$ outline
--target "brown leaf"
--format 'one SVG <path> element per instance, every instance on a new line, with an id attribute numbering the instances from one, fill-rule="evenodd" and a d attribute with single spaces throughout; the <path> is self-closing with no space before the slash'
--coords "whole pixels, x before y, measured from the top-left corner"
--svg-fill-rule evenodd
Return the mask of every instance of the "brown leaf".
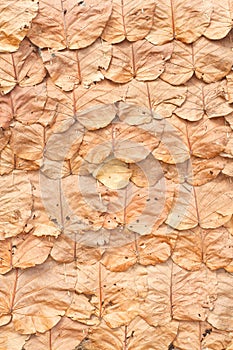
<path id="1" fill-rule="evenodd" d="M 100 260 L 102 255 L 101 248 L 88 247 L 70 238 L 63 234 L 61 234 L 55 241 L 52 249 L 50 254 L 52 258 L 56 261 L 60 263 L 67 262 L 71 262 L 75 260 L 78 264 L 85 264 L 83 265 L 89 264 L 91 265 L 95 263 Z"/>
<path id="2" fill-rule="evenodd" d="M 12 129 L 12 136 L 10 141 L 10 145 L 14 153 L 21 158 L 28 160 L 37 160 L 42 158 L 44 146 L 44 127 L 39 124 L 34 124 L 26 126 L 17 121 Z"/>
<path id="3" fill-rule="evenodd" d="M 128 82 L 134 78 L 141 81 L 153 80 L 160 76 L 164 69 L 165 63 L 171 56 L 173 47 L 172 44 L 166 44 L 162 46 L 155 46 L 147 41 L 145 40 L 141 40 L 134 43 L 130 43 L 126 41 L 122 43 L 113 46 L 113 50 L 111 62 L 109 67 L 107 71 L 102 71 L 106 78 L 118 83 L 124 83 Z"/>
<path id="4" fill-rule="evenodd" d="M 28 335 L 23 335 L 16 332 L 13 327 L 12 323 L 9 324 L 1 327 L 0 340 L 0 348 L 3 350 L 9 350 L 7 349 L 16 350 L 20 350 L 23 348 L 26 341 L 28 337 Z"/>
<path id="5" fill-rule="evenodd" d="M 52 242 L 45 238 L 39 238 L 34 236 L 30 234 L 25 234 L 9 239 L 5 240 L 1 242 L 0 251 L 0 273 L 3 274 L 9 271 L 13 268 L 20 268 L 24 269 L 30 267 L 43 263 L 47 258 L 50 252 L 52 246 Z"/>
<path id="6" fill-rule="evenodd" d="M 0 229 L 0 236 L 5 238 L 9 237 L 13 237 L 22 232 L 31 214 L 32 203 L 31 186 L 29 180 L 25 172 L 14 171 L 12 174 L 6 175 L 1 176 L 1 197 L 0 195 L 1 200 Z"/>
<path id="7" fill-rule="evenodd" d="M 227 100 L 230 102 L 228 103 L 232 103 L 233 101 L 233 73 L 232 71 L 226 76 L 227 84 L 227 91 L 228 95 Z"/>
<path id="8" fill-rule="evenodd" d="M 188 88 L 187 97 L 183 105 L 175 110 L 175 114 L 180 117 L 187 120 L 191 121 L 195 121 L 199 120 L 206 114 L 209 118 L 225 116 L 233 112 L 232 106 L 226 103 L 225 95 L 226 85 L 226 81 L 217 82 L 215 83 L 207 84 L 193 77 L 186 85 Z"/>
<path id="9" fill-rule="evenodd" d="M 174 319 L 179 320 L 183 320 L 202 321 L 206 320 L 209 312 L 215 307 L 216 299 L 216 291 L 217 281 L 215 272 L 212 272 L 205 267 L 206 266 L 201 266 L 199 270 L 190 272 L 183 269 L 174 264 L 173 269 L 172 286 L 172 314 Z"/>
<path id="10" fill-rule="evenodd" d="M 12 149 L 11 149 L 8 144 L 0 153 L 0 175 L 6 175 L 13 171 L 14 167 L 14 155 Z"/>
<path id="11" fill-rule="evenodd" d="M 154 1 L 148 0 L 145 1 L 141 4 L 134 0 L 132 1 L 126 0 L 122 1 L 118 0 L 113 0 L 113 6 L 111 15 L 104 30 L 102 34 L 102 38 L 112 43 L 117 43 L 122 41 L 126 39 L 130 41 L 136 41 L 144 38 L 148 33 L 152 26 L 155 6 Z"/>
<path id="12" fill-rule="evenodd" d="M 224 168 L 227 162 L 224 158 L 219 156 L 214 158 L 208 159 L 203 159 L 191 156 L 190 160 L 178 165 L 180 166 L 162 163 L 162 168 L 164 172 L 164 176 L 168 179 L 172 179 L 173 182 L 177 183 L 181 183 L 186 182 L 194 186 L 199 186 L 205 184 L 210 181 L 216 178 Z"/>
<path id="13" fill-rule="evenodd" d="M 111 47 L 109 44 L 99 39 L 86 48 L 79 50 L 64 50 L 60 52 L 55 50 L 42 50 L 41 55 L 45 66 L 53 82 L 64 90 L 69 91 L 81 83 L 88 87 L 92 83 L 104 79 L 104 75 L 100 72 L 100 68 L 107 69 L 109 65 L 111 57 Z"/>
<path id="14" fill-rule="evenodd" d="M 170 246 L 167 240 L 163 237 L 155 237 L 151 235 L 140 237 L 132 243 L 119 247 L 110 248 L 106 250 L 101 261 L 106 267 L 112 271 L 126 271 L 130 267 L 137 263 L 145 266 L 150 265 L 155 265 L 162 262 L 166 261 L 170 255 Z"/>
<path id="15" fill-rule="evenodd" d="M 99 130 L 95 132 L 86 132 L 84 136 L 82 144 L 79 153 L 87 162 L 98 164 L 105 160 L 110 154 L 114 144 L 113 154 L 116 158 L 124 162 L 133 163 L 140 161 L 146 158 L 150 152 L 152 150 L 158 145 L 158 141 L 155 136 L 140 128 L 122 123 L 117 123 L 109 126 L 102 130 Z"/>
<path id="16" fill-rule="evenodd" d="M 161 118 L 161 117 L 165 118 L 170 117 L 177 106 L 181 106 L 185 101 L 187 88 L 183 86 L 181 87 L 175 87 L 159 79 L 151 82 L 140 82 L 136 80 L 132 80 L 128 85 L 126 97 L 126 103 L 143 106 L 156 113 L 155 117 Z"/>
<path id="17" fill-rule="evenodd" d="M 95 349 L 104 350 L 122 350 L 126 345 L 128 350 L 144 350 L 148 349 L 153 350 L 157 350 L 158 348 L 162 350 L 167 350 L 169 346 L 172 342 L 176 335 L 177 330 L 178 326 L 178 322 L 174 321 L 164 325 L 157 327 L 153 327 L 148 325 L 144 320 L 137 316 L 129 325 L 118 328 L 112 329 L 107 326 L 105 322 L 102 321 L 99 326 L 94 327 L 91 331 L 89 335 L 87 340 L 83 343 L 85 350 L 97 350 Z"/>
<path id="18" fill-rule="evenodd" d="M 214 304 L 214 308 L 210 311 L 207 319 L 209 323 L 218 329 L 222 330 L 231 331 L 233 330 L 233 322 L 231 310 L 232 290 L 232 278 L 233 278 L 232 274 L 228 273 L 222 269 L 221 269 L 216 272 L 217 282 L 217 298 Z"/>
<path id="19" fill-rule="evenodd" d="M 0 8 L 0 25 L 1 29 L 0 40 L 0 52 L 12 52 L 17 50 L 20 43 L 23 39 L 27 33 L 32 20 L 37 14 L 38 8 L 38 2 L 30 0 L 20 0 L 16 2 L 11 0 L 8 0 L 1 3 Z"/>
<path id="20" fill-rule="evenodd" d="M 198 1 L 185 3 L 181 0 L 175 0 L 171 2 L 170 0 L 166 0 L 162 2 L 156 1 L 156 7 L 154 20 L 152 28 L 146 38 L 155 45 L 160 45 L 172 40 L 174 38 L 186 43 L 191 43 L 198 39 L 205 31 L 210 22 L 210 17 L 212 10 L 212 2 L 208 1 Z"/>
<path id="21" fill-rule="evenodd" d="M 228 266 L 232 261 L 233 245 L 233 241 L 232 237 L 227 229 L 223 227 L 219 227 L 218 229 L 214 229 L 208 230 L 197 227 L 194 229 L 180 232 L 176 241 L 174 250 L 172 256 L 173 261 L 180 266 L 185 269 L 190 270 L 198 270 L 203 262 L 212 270 L 214 270 Z"/>
<path id="22" fill-rule="evenodd" d="M 42 83 L 35 86 L 27 87 L 22 87 L 16 86 L 10 93 L 6 95 L 1 97 L 0 116 L 0 127 L 5 128 L 9 127 L 12 119 L 14 118 L 18 121 L 26 125 L 32 124 L 38 121 L 43 123 L 42 117 L 43 115 L 43 109 L 45 105 L 46 99 L 46 83 Z"/>
<path id="23" fill-rule="evenodd" d="M 78 1 L 75 5 L 72 0 L 67 0 L 63 3 L 52 2 L 49 0 L 44 0 L 39 2 L 39 12 L 37 17 L 32 22 L 32 26 L 28 34 L 29 39 L 36 45 L 42 48 L 48 47 L 60 50 L 64 49 L 64 48 L 77 49 L 86 47 L 92 44 L 101 34 L 111 13 L 111 1 L 108 0 L 103 3 L 97 3 L 93 0 Z"/>
<path id="24" fill-rule="evenodd" d="M 87 334 L 87 327 L 81 323 L 75 322 L 68 318 L 64 316 L 59 322 L 59 323 L 50 330 L 42 334 L 41 333 L 31 336 L 24 346 L 24 350 L 46 350 L 51 346 L 57 350 L 64 350 L 64 346 L 68 350 L 74 350 L 75 346 L 80 343 L 80 342 Z"/>
<path id="25" fill-rule="evenodd" d="M 46 196 L 44 198 L 45 192 L 49 192 L 47 186 L 46 188 L 46 183 L 41 180 L 39 172 L 33 172 L 29 174 L 32 186 L 33 200 L 33 206 L 32 215 L 28 223 L 33 229 L 33 234 L 38 237 L 45 236 L 53 236 L 57 237 L 60 234 L 61 230 L 52 219 L 53 219 L 49 214 L 48 208 L 46 206 L 46 200 L 48 200 Z M 51 183 L 49 182 L 48 186 L 51 186 Z M 53 200 L 55 201 L 58 199 L 56 198 Z"/>
<path id="26" fill-rule="evenodd" d="M 3 95 L 11 91 L 17 83 L 22 87 L 26 87 L 34 85 L 41 83 L 45 76 L 46 72 L 41 59 L 35 48 L 29 41 L 25 39 L 20 45 L 19 49 L 14 53 L 0 53 L 0 60 L 1 64 L 0 75 L 0 93 Z"/>
<path id="27" fill-rule="evenodd" d="M 201 186 L 192 186 L 185 183 L 178 185 L 173 208 L 172 208 L 166 221 L 167 224 L 177 229 L 182 230 L 193 228 L 199 224 L 204 229 L 219 227 L 231 219 L 233 204 L 233 186 L 229 178 L 219 175 L 217 178 Z"/>
<path id="28" fill-rule="evenodd" d="M 155 158 L 171 164 L 181 163 L 189 159 L 190 155 L 193 155 L 200 158 L 209 159 L 217 156 L 224 150 L 228 140 L 229 134 L 229 129 L 226 124 L 224 118 L 215 118 L 209 119 L 204 116 L 202 120 L 195 122 L 187 122 L 178 118 L 173 115 L 173 117 L 169 119 L 169 123 L 167 122 L 163 124 L 161 123 L 161 140 L 159 147 L 155 148 L 152 153 Z"/>
<path id="29" fill-rule="evenodd" d="M 115 105 L 113 104 L 106 104 L 104 105 L 98 105 L 88 109 L 82 112 L 77 113 L 77 120 L 84 126 L 89 130 L 96 130 L 105 127 L 111 123 L 111 122 L 115 117 L 117 113 L 117 109 Z"/>
<path id="30" fill-rule="evenodd" d="M 217 40 L 224 38 L 229 32 L 231 30 L 232 26 L 232 11 L 233 5 L 232 0 L 229 1 L 225 3 L 220 0 L 215 0 L 212 2 L 213 6 L 213 11 L 211 15 L 211 20 L 209 25 L 205 31 L 204 34 L 208 39 Z"/>
<path id="31" fill-rule="evenodd" d="M 228 346 L 231 342 L 231 333 L 220 331 L 212 327 L 209 323 L 205 322 L 191 322 L 183 321 L 179 323 L 179 327 L 177 336 L 173 343 L 176 349 L 185 349 L 189 348 L 190 344 L 192 344 L 192 350 L 198 350 L 201 348 L 207 348 L 210 350 L 218 350 L 222 348 L 230 350 Z"/>
<path id="32" fill-rule="evenodd" d="M 160 164 L 150 153 L 149 156 L 145 159 L 141 161 L 136 164 L 134 163 L 130 164 L 129 168 L 131 169 L 133 173 L 132 172 L 131 180 L 136 186 L 141 187 L 154 186 L 163 176 L 163 170 Z"/>
<path id="33" fill-rule="evenodd" d="M 111 328 L 115 328 L 127 324 L 137 316 L 140 312 L 139 305 L 140 301 L 147 293 L 147 275 L 145 267 L 135 265 L 125 272 L 112 272 L 105 269 L 101 264 L 98 263 L 90 266 L 78 266 L 78 272 L 79 278 L 76 285 L 76 291 L 90 296 L 90 303 L 95 306 L 95 315 L 99 317 L 102 316 L 105 321 Z"/>
<path id="34" fill-rule="evenodd" d="M 48 261 L 38 266 L 23 270 L 14 270 L 5 275 L 0 276 L 1 283 L 0 308 L 2 315 L 11 315 L 15 330 L 22 334 L 31 334 L 38 331 L 42 333 L 50 329 L 57 324 L 67 308 L 70 305 L 71 299 L 67 290 L 74 287 L 75 281 L 72 266 L 70 273 L 66 265 L 59 265 L 52 261 Z"/>
<path id="35" fill-rule="evenodd" d="M 188 45 L 178 41 L 174 41 L 174 50 L 170 61 L 165 64 L 165 71 L 162 73 L 161 78 L 170 84 L 177 85 L 183 84 L 191 78 L 194 72 L 198 79 L 202 79 L 207 83 L 215 82 L 222 79 L 224 77 L 230 72 L 233 61 L 233 54 L 231 48 L 231 43 L 228 37 L 224 39 L 214 42 L 202 37 L 190 45 Z M 221 60 L 218 58 L 221 57 Z"/>

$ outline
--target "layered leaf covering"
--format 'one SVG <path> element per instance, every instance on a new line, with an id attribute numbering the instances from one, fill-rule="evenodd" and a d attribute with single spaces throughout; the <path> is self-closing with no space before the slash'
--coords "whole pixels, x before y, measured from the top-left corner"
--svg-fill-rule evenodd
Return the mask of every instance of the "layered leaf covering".
<path id="1" fill-rule="evenodd" d="M 0 6 L 0 350 L 233 350 L 233 167 L 233 38 L 232 33 L 233 1 L 207 0 L 111 0 L 2 0 Z"/>

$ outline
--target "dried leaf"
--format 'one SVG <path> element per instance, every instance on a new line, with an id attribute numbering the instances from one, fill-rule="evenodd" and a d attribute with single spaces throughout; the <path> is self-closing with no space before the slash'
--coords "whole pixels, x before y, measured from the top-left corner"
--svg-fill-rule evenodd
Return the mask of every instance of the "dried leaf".
<path id="1" fill-rule="evenodd" d="M 77 49 L 86 47 L 92 44 L 101 34 L 108 20 L 111 13 L 111 1 L 108 0 L 103 3 L 96 3 L 95 1 L 91 0 L 80 1 L 74 4 L 73 0 L 66 0 L 65 2 L 57 3 L 56 1 L 44 0 L 39 2 L 39 12 L 37 17 L 32 22 L 32 26 L 28 34 L 29 39 L 36 45 L 41 48 L 47 47 L 61 50 L 66 48 Z"/>
<path id="2" fill-rule="evenodd" d="M 21 350 L 23 347 L 28 337 L 28 335 L 23 335 L 16 332 L 15 331 L 13 327 L 12 323 L 9 324 L 1 327 L 0 340 L 0 349 L 5 350 L 11 349 L 12 350 Z"/>
<path id="3" fill-rule="evenodd" d="M 132 174 L 132 171 L 128 168 L 127 164 L 117 159 L 112 159 L 108 161 L 107 161 L 99 167 L 97 168 L 93 174 L 93 176 L 107 187 L 114 190 L 115 189 L 120 189 L 126 187 Z"/>
<path id="4" fill-rule="evenodd" d="M 147 37 L 149 41 L 156 45 L 162 44 L 172 40 L 174 38 L 183 42 L 188 43 L 194 42 L 196 40 L 204 33 L 210 22 L 210 18 L 212 11 L 212 1 L 203 1 L 187 2 L 185 3 L 181 0 L 176 0 L 172 1 L 166 0 L 161 3 L 157 1 L 154 20 L 152 28 Z"/>
<path id="5" fill-rule="evenodd" d="M 24 346 L 24 350 L 47 350 L 50 346 L 57 350 L 63 350 L 65 346 L 66 350 L 74 350 L 74 348 L 87 334 L 87 327 L 84 325 L 73 321 L 67 317 L 63 317 L 58 324 L 48 331 L 42 334 L 39 333 L 35 335 L 31 336 Z"/>
<path id="6" fill-rule="evenodd" d="M 126 41 L 122 43 L 113 46 L 113 50 L 111 62 L 109 67 L 106 72 L 102 70 L 103 73 L 106 78 L 118 83 L 124 83 L 128 82 L 134 78 L 140 81 L 153 80 L 160 76 L 163 71 L 164 71 L 165 63 L 171 56 L 173 47 L 172 44 L 166 44 L 162 46 L 155 46 L 144 39 L 135 43 L 130 43 Z"/>
<path id="7" fill-rule="evenodd" d="M 47 258 L 50 252 L 52 246 L 52 242 L 45 238 L 38 238 L 30 234 L 25 234 L 9 239 L 5 240 L 1 242 L 0 251 L 0 273 L 3 274 L 9 271 L 13 268 L 20 268 L 24 269 L 30 267 L 43 263 Z"/>
<path id="8" fill-rule="evenodd" d="M 75 260 L 78 264 L 85 264 L 83 265 L 89 264 L 91 265 L 95 263 L 100 260 L 102 255 L 101 248 L 98 248 L 85 246 L 81 243 L 80 243 L 75 240 L 71 239 L 62 233 L 54 242 L 52 250 L 50 254 L 52 258 L 56 261 L 60 263 L 67 262 L 71 262 Z"/>
<path id="9" fill-rule="evenodd" d="M 22 87 L 26 87 L 34 85 L 41 83 L 45 76 L 46 72 L 41 59 L 38 54 L 35 47 L 27 40 L 24 40 L 20 45 L 19 50 L 14 53 L 0 53 L 0 61 L 2 67 L 0 71 L 0 93 L 3 95 L 9 92 L 18 84 Z"/>
<path id="10" fill-rule="evenodd" d="M 202 265 L 199 270 L 190 272 L 183 269 L 174 264 L 173 268 L 172 289 L 172 314 L 175 320 L 182 320 L 203 321 L 207 319 L 208 314 L 214 309 L 216 301 L 216 291 L 217 281 L 216 277 L 215 272 L 212 272 Z"/>
<path id="11" fill-rule="evenodd" d="M 224 39 L 214 42 L 202 37 L 190 45 L 185 44 L 176 40 L 174 42 L 174 50 L 170 61 L 166 63 L 164 73 L 162 73 L 161 78 L 170 84 L 177 85 L 183 84 L 191 78 L 194 72 L 198 79 L 202 79 L 207 83 L 215 82 L 222 79 L 224 77 L 230 72 L 233 61 L 233 54 L 231 48 L 232 45 L 228 37 Z M 221 57 L 221 60 L 218 58 Z"/>
<path id="12" fill-rule="evenodd" d="M 173 115 L 173 117 L 169 119 L 169 123 L 167 122 L 160 123 L 161 127 L 161 141 L 159 147 L 155 148 L 152 153 L 155 158 L 167 163 L 174 164 L 181 163 L 189 159 L 191 155 L 205 159 L 209 159 L 217 156 L 224 150 L 227 143 L 229 134 L 228 135 L 229 129 L 226 125 L 224 118 L 215 118 L 209 119 L 206 117 L 199 121 L 190 123 L 178 118 Z"/>
<path id="13" fill-rule="evenodd" d="M 39 124 L 34 124 L 26 126 L 17 121 L 12 129 L 12 136 L 10 141 L 10 145 L 14 153 L 21 158 L 28 160 L 37 160 L 42 158 L 44 146 L 44 127 Z"/>
<path id="14" fill-rule="evenodd" d="M 5 238 L 9 237 L 13 237 L 22 232 L 31 214 L 32 203 L 31 186 L 29 180 L 25 172 L 14 171 L 12 174 L 6 175 L 1 176 L 1 187 L 0 191 L 1 193 L 1 199 L 0 230 L 0 236 Z"/>
<path id="15" fill-rule="evenodd" d="M 231 310 L 232 290 L 232 278 L 233 278 L 232 274 L 228 273 L 221 269 L 216 272 L 217 282 L 217 298 L 214 303 L 214 307 L 209 314 L 207 319 L 209 323 L 218 329 L 228 331 L 232 331 L 233 327 L 233 323 Z"/>
<path id="16" fill-rule="evenodd" d="M 0 297 L 0 309 L 2 315 L 11 315 L 15 330 L 22 334 L 31 334 L 38 331 L 42 333 L 50 329 L 57 324 L 61 317 L 71 302 L 71 298 L 67 292 L 68 289 L 74 287 L 75 279 L 71 272 L 68 273 L 68 266 L 61 266 L 52 261 L 49 261 L 38 266 L 23 270 L 14 270 L 5 275 L 1 275 L 0 278 L 2 287 Z"/>
<path id="17" fill-rule="evenodd" d="M 100 72 L 100 68 L 107 69 L 109 65 L 111 57 L 111 47 L 109 44 L 98 39 L 96 42 L 86 48 L 79 50 L 64 50 L 60 52 L 55 50 L 42 50 L 41 55 L 45 66 L 53 82 L 64 90 L 69 91 L 81 83 L 86 86 L 88 86 L 92 83 L 100 80 L 104 78 L 103 74 Z"/>
<path id="18" fill-rule="evenodd" d="M 183 86 L 181 87 L 175 87 L 159 79 L 151 82 L 139 82 L 136 80 L 132 80 L 128 85 L 126 97 L 126 102 L 133 105 L 143 106 L 156 113 L 155 116 L 157 118 L 165 118 L 170 117 L 177 106 L 181 106 L 185 101 L 187 88 Z"/>
<path id="19" fill-rule="evenodd" d="M 206 114 L 209 118 L 225 116 L 233 112 L 232 106 L 226 103 L 225 95 L 226 85 L 226 81 L 218 82 L 210 84 L 206 84 L 195 78 L 192 78 L 186 85 L 188 88 L 187 97 L 183 105 L 175 110 L 175 114 L 181 118 L 186 119 L 190 121 L 195 121 L 199 120 Z"/>
<path id="20" fill-rule="evenodd" d="M 130 267 L 137 263 L 145 266 L 150 265 L 155 265 L 162 262 L 166 261 L 170 255 L 170 246 L 168 242 L 164 237 L 155 237 L 153 235 L 140 237 L 132 243 L 119 247 L 115 247 L 107 249 L 106 250 L 101 261 L 106 267 L 112 271 L 126 271 Z"/>
<path id="21" fill-rule="evenodd" d="M 37 14 L 38 8 L 38 2 L 31 0 L 20 0 L 16 2 L 13 0 L 8 0 L 1 3 L 0 8 L 0 14 L 1 12 L 0 21 L 1 32 L 0 39 L 0 52 L 12 52 L 17 50 L 20 43 L 23 39 L 27 33 L 32 20 Z"/>
<path id="22" fill-rule="evenodd" d="M 229 32 L 231 30 L 232 26 L 232 11 L 233 5 L 232 0 L 223 3 L 221 0 L 214 0 L 213 3 L 213 11 L 211 15 L 211 20 L 209 25 L 205 31 L 204 34 L 208 39 L 217 40 L 224 38 Z"/>
<path id="23" fill-rule="evenodd" d="M 192 343 L 192 350 L 199 350 L 200 348 L 212 350 L 226 349 L 231 350 L 227 347 L 231 342 L 231 337 L 232 337 L 231 333 L 220 331 L 212 327 L 209 323 L 205 322 L 191 322 L 183 321 L 179 323 L 179 327 L 177 336 L 174 342 L 175 349 L 187 349 Z"/>
<path id="24" fill-rule="evenodd" d="M 115 117 L 117 113 L 117 109 L 115 105 L 113 104 L 108 104 L 103 106 L 99 105 L 95 106 L 77 114 L 77 120 L 84 126 L 89 130 L 96 130 L 105 127 L 111 123 L 111 122 Z"/>
<path id="25" fill-rule="evenodd" d="M 85 160 L 91 163 L 99 164 L 110 155 L 111 151 L 115 157 L 123 162 L 132 163 L 140 161 L 146 158 L 150 152 L 152 150 L 158 145 L 158 141 L 155 136 L 140 128 L 122 123 L 117 123 L 111 125 L 103 130 L 99 130 L 93 133 L 89 132 L 85 133 L 79 153 L 83 158 Z"/>
<path id="26" fill-rule="evenodd" d="M 122 41 L 126 39 L 130 41 L 136 41 L 142 39 L 147 35 L 150 30 L 152 26 L 155 6 L 154 1 L 148 0 L 145 1 L 141 4 L 134 0 L 132 1 L 126 0 L 122 1 L 118 0 L 113 0 L 113 6 L 111 15 L 104 30 L 102 34 L 102 38 L 112 43 L 117 43 Z"/>
<path id="27" fill-rule="evenodd" d="M 132 172 L 131 180 L 136 186 L 141 187 L 154 186 L 163 176 L 163 170 L 161 167 L 160 163 L 150 154 L 147 158 L 141 161 L 136 164 L 134 163 L 130 164 L 129 168 L 131 169 L 133 173 Z"/>
<path id="28" fill-rule="evenodd" d="M 14 167 L 14 155 L 12 149 L 11 149 L 8 144 L 0 153 L 0 175 L 6 175 L 13 171 Z"/>
<path id="29" fill-rule="evenodd" d="M 185 183 L 179 185 L 176 193 L 174 205 L 166 221 L 169 225 L 180 230 L 184 230 L 196 227 L 198 224 L 205 229 L 219 227 L 225 223 L 231 218 L 233 207 L 233 186 L 229 178 L 219 175 L 217 178 L 201 186 L 192 186 Z"/>
<path id="30" fill-rule="evenodd" d="M 233 239 L 228 230 L 222 226 L 217 229 L 213 229 L 209 230 L 197 227 L 194 229 L 180 232 L 177 238 L 172 256 L 173 261 L 180 266 L 185 269 L 190 270 L 199 270 L 203 261 L 211 270 L 227 267 L 231 263 L 232 259 L 233 247 Z"/>
<path id="31" fill-rule="evenodd" d="M 93 350 L 97 349 L 102 350 L 119 350 L 126 346 L 130 350 L 143 350 L 147 349 L 156 350 L 156 349 L 167 350 L 169 345 L 170 345 L 175 337 L 177 330 L 178 324 L 175 320 L 170 323 L 159 327 L 152 327 L 147 324 L 144 320 L 137 316 L 129 325 L 121 328 L 111 329 L 103 322 L 98 326 L 93 328 L 89 335 L 87 340 L 83 343 L 85 350 Z"/>

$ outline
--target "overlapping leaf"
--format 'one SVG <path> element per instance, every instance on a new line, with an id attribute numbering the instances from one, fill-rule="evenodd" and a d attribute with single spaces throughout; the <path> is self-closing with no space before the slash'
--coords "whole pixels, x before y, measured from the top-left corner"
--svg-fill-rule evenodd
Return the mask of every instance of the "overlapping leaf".
<path id="1" fill-rule="evenodd" d="M 7 175 L 3 175 L 1 178 L 1 186 L 0 190 L 1 194 L 0 199 L 1 203 L 0 218 L 0 234 L 1 238 L 8 237 L 12 237 L 22 232 L 31 214 L 32 204 L 31 185 L 28 178 L 26 173 L 17 171 L 15 171 L 11 174 Z"/>
<path id="2" fill-rule="evenodd" d="M 177 106 L 181 106 L 185 100 L 187 88 L 183 86 L 181 87 L 175 87 L 159 79 L 151 82 L 140 82 L 136 80 L 133 80 L 129 83 L 126 95 L 126 102 L 137 105 L 147 107 L 150 111 L 154 111 L 158 117 L 162 117 L 166 118 L 171 116 L 173 111 L 175 110 Z"/>
<path id="3" fill-rule="evenodd" d="M 106 78 L 118 83 L 125 83 L 135 78 L 140 81 L 147 81 L 153 80 L 160 76 L 164 69 L 165 63 L 171 56 L 173 47 L 172 44 L 167 44 L 160 46 L 155 46 L 147 41 L 145 40 L 140 40 L 135 43 L 130 43 L 126 41 L 122 43 L 113 46 L 113 50 L 111 62 L 109 67 L 107 71 L 103 71 L 103 73 Z"/>
<path id="4" fill-rule="evenodd" d="M 212 11 L 212 2 L 205 0 L 206 1 L 184 2 L 180 0 L 169 1 L 171 0 L 166 0 L 161 3 L 160 1 L 156 1 L 156 8 L 154 20 L 152 28 L 147 37 L 149 41 L 156 45 L 162 44 L 172 40 L 174 38 L 186 43 L 192 43 L 204 33 L 210 22 L 210 18 Z"/>
<path id="5" fill-rule="evenodd" d="M 102 34 L 102 38 L 112 43 L 117 43 L 122 41 L 126 39 L 130 41 L 136 41 L 142 39 L 147 35 L 150 30 L 152 26 L 154 14 L 155 5 L 154 1 L 150 0 L 145 1 L 141 4 L 134 0 L 133 1 L 125 0 L 122 1 L 118 0 L 113 0 L 112 8 L 112 12 L 108 22 Z"/>
<path id="6" fill-rule="evenodd" d="M 16 331 L 22 334 L 30 334 L 38 332 L 44 332 L 50 329 L 57 324 L 70 304 L 71 298 L 66 289 L 73 288 L 75 283 L 75 273 L 72 275 L 72 266 L 70 274 L 65 264 L 61 267 L 53 261 L 49 261 L 34 268 L 23 270 L 16 269 L 5 275 L 0 275 L 1 283 L 0 304 L 1 318 L 4 318 L 5 315 L 12 319 L 13 324 Z"/>
<path id="7" fill-rule="evenodd" d="M 225 38 L 221 40 L 214 42 L 202 37 L 190 45 L 174 40 L 174 50 L 171 59 L 166 64 L 164 73 L 162 73 L 161 78 L 172 85 L 179 85 L 185 83 L 192 77 L 194 72 L 198 79 L 202 79 L 207 83 L 215 82 L 222 79 L 230 72 L 233 61 L 233 54 L 231 48 L 232 44 L 229 38 Z"/>
<path id="8" fill-rule="evenodd" d="M 195 78 L 192 78 L 186 85 L 188 88 L 187 97 L 183 105 L 175 110 L 175 114 L 180 117 L 187 120 L 191 121 L 195 121 L 199 120 L 206 114 L 209 118 L 225 116 L 232 113 L 232 106 L 226 103 L 225 94 L 226 96 L 226 81 L 218 82 L 210 84 L 206 84 Z"/>
<path id="9" fill-rule="evenodd" d="M 26 343 L 24 346 L 24 350 L 38 350 L 38 348 L 42 350 L 46 350 L 50 347 L 55 349 L 60 350 L 64 349 L 64 347 L 68 350 L 73 350 L 75 346 L 77 346 L 87 334 L 87 327 L 84 325 L 73 321 L 67 317 L 63 317 L 59 323 L 54 327 L 50 330 L 42 334 L 33 335 Z"/>
<path id="10" fill-rule="evenodd" d="M 0 53 L 0 93 L 3 95 L 7 93 L 12 90 L 15 86 L 17 84 L 24 87 L 35 85 L 39 83 L 45 78 L 46 72 L 41 59 L 38 54 L 37 50 L 29 41 L 25 39 L 21 44 L 19 50 L 14 53 Z"/>
<path id="11" fill-rule="evenodd" d="M 77 1 L 75 4 L 72 0 L 68 0 L 61 2 L 46 0 L 42 0 L 39 4 L 39 12 L 36 18 L 32 22 L 32 26 L 28 34 L 28 36 L 32 42 L 40 48 L 44 48 L 46 47 L 61 50 L 66 48 L 77 49 L 89 46 L 100 36 L 106 24 L 111 13 L 111 1 L 109 0 L 97 3 L 93 0 Z"/>
<path id="12" fill-rule="evenodd" d="M 100 72 L 100 68 L 107 69 L 111 59 L 111 46 L 105 42 L 98 40 L 96 42 L 86 48 L 79 50 L 65 50 L 61 51 L 51 50 L 42 50 L 41 55 L 45 66 L 49 73 L 53 82 L 64 90 L 69 91 L 81 83 L 86 86 L 88 86 L 93 82 L 99 81 L 104 78 L 103 74 Z"/>
<path id="13" fill-rule="evenodd" d="M 213 11 L 211 15 L 211 20 L 209 25 L 205 31 L 204 34 L 207 38 L 214 40 L 222 39 L 223 38 L 228 34 L 232 27 L 232 11 L 233 5 L 232 0 L 229 1 L 225 3 L 220 0 L 216 0 L 212 1 Z"/>
<path id="14" fill-rule="evenodd" d="M 233 207 L 233 185 L 230 179 L 220 174 L 217 178 L 203 185 L 195 187 L 185 183 L 181 185 L 177 185 L 176 201 L 174 203 L 173 209 L 171 210 L 166 223 L 175 228 L 182 230 L 193 228 L 199 224 L 201 227 L 206 229 L 219 227 L 231 219 Z"/>
<path id="15" fill-rule="evenodd" d="M 27 33 L 29 28 L 31 24 L 32 19 L 37 15 L 38 7 L 38 2 L 33 0 L 20 0 L 16 2 L 13 0 L 8 0 L 1 3 L 0 8 L 0 25 L 1 29 L 0 38 L 0 52 L 12 52 L 17 50 L 21 41 L 22 41 Z"/>

